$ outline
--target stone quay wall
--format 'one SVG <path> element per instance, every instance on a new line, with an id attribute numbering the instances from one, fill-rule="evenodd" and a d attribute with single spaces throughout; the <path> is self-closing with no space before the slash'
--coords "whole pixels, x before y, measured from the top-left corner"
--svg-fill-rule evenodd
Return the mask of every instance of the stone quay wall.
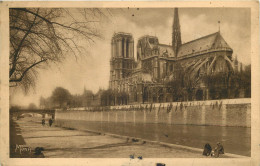
<path id="1" fill-rule="evenodd" d="M 190 125 L 205 125 L 228 126 L 251 127 L 251 98 L 243 98 L 241 99 L 232 99 L 218 100 L 198 101 L 180 102 L 168 103 L 142 104 L 136 105 L 132 105 L 112 106 L 100 109 L 96 111 L 92 108 L 72 108 L 65 110 L 56 110 L 55 119 L 59 120 L 74 120 L 93 121 L 132 123 L 160 123 Z"/>

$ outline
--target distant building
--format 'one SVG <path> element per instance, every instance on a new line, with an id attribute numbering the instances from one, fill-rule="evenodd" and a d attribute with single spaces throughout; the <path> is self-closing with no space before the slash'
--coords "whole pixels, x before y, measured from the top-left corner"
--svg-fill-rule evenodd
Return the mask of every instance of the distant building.
<path id="1" fill-rule="evenodd" d="M 86 107 L 92 106 L 93 102 L 95 98 L 94 96 L 95 96 L 91 90 L 86 90 L 85 86 L 84 88 L 84 91 L 82 97 L 82 101 L 83 99 L 82 103 L 83 105 L 81 106 Z"/>
<path id="2" fill-rule="evenodd" d="M 92 99 L 91 106 L 101 106 L 102 105 L 101 102 L 101 96 L 104 91 L 105 90 L 99 89 L 99 91 L 95 94 L 94 94 Z"/>
<path id="3" fill-rule="evenodd" d="M 181 28 L 178 13 L 178 9 L 175 9 L 172 30 L 172 45 L 161 44 L 156 36 L 145 35 L 138 39 L 137 48 L 137 59 L 134 58 L 134 42 L 132 34 L 122 32 L 114 34 L 111 41 L 111 45 L 110 76 L 109 87 L 113 92 L 115 98 L 111 104 L 130 104 L 137 103 L 160 102 L 169 102 L 173 100 L 175 94 L 171 91 L 173 87 L 168 84 L 172 81 L 180 79 L 186 75 L 193 86 L 194 95 L 195 97 L 191 100 L 205 100 L 209 99 L 209 89 L 202 77 L 206 75 L 213 75 L 217 73 L 228 73 L 234 71 L 234 64 L 237 70 L 239 67 L 232 60 L 232 56 L 233 50 L 224 39 L 219 31 L 214 33 L 194 40 L 186 43 L 182 43 L 181 36 Z M 182 96 L 181 100 L 189 100 L 187 95 Z"/>

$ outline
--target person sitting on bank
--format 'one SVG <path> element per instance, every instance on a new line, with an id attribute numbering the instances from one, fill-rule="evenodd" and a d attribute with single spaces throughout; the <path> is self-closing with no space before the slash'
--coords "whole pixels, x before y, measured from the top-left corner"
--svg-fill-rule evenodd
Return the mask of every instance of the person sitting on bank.
<path id="1" fill-rule="evenodd" d="M 219 154 L 224 154 L 224 149 L 223 145 L 219 142 L 217 144 L 217 148 L 219 152 Z"/>
<path id="2" fill-rule="evenodd" d="M 209 143 L 206 143 L 204 147 L 203 155 L 208 156 L 211 154 L 212 149 Z"/>
<path id="3" fill-rule="evenodd" d="M 44 151 L 44 148 L 40 147 L 36 147 L 33 154 L 33 158 L 44 158 L 44 154 L 41 152 Z"/>
<path id="4" fill-rule="evenodd" d="M 217 147 L 215 147 L 215 149 L 211 152 L 211 156 L 213 157 L 217 157 L 215 158 L 219 157 L 219 154 L 224 154 L 224 149 L 223 145 L 219 142 L 217 142 Z"/>

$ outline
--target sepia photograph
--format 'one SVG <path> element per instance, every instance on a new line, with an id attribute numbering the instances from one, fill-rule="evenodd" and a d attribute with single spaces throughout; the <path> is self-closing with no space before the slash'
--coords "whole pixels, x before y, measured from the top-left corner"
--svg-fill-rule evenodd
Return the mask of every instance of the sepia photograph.
<path id="1" fill-rule="evenodd" d="M 246 159 L 253 157 L 252 144 L 253 134 L 252 111 L 253 91 L 251 71 L 254 59 L 252 55 L 252 7 L 189 7 L 174 5 L 163 7 L 136 6 L 98 7 L 47 7 L 43 6 L 33 7 L 14 7 L 10 5 L 8 11 L 8 44 L 9 63 L 8 67 L 9 77 L 9 97 L 8 129 L 8 154 L 10 159 L 35 158 L 92 158 L 105 159 L 122 158 L 130 161 L 120 165 L 139 165 L 144 159 L 161 158 L 195 158 L 213 161 L 217 158 Z M 162 161 L 145 165 L 163 166 L 170 165 Z"/>

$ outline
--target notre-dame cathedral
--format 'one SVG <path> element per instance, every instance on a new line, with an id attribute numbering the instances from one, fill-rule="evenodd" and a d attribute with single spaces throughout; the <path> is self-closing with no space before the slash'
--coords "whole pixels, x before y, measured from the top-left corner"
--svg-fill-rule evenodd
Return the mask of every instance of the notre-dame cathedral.
<path id="1" fill-rule="evenodd" d="M 234 70 L 235 66 L 232 60 L 232 55 L 233 51 L 221 35 L 220 31 L 208 35 L 191 41 L 186 43 L 182 43 L 181 36 L 181 31 L 177 7 L 174 11 L 174 17 L 172 29 L 172 45 L 167 45 L 159 43 L 159 39 L 155 36 L 146 35 L 139 38 L 137 42 L 137 58 L 134 57 L 134 42 L 132 34 L 122 32 L 113 34 L 111 45 L 110 76 L 109 87 L 115 95 L 114 105 L 123 104 L 145 103 L 158 102 L 169 102 L 173 101 L 174 94 L 171 90 L 170 82 L 185 76 L 188 76 L 192 83 L 194 89 L 195 97 L 193 100 L 209 100 L 209 90 L 205 82 L 202 78 L 202 76 L 217 73 L 225 72 L 230 72 Z M 187 97 L 183 96 L 182 100 L 188 100 Z"/>

